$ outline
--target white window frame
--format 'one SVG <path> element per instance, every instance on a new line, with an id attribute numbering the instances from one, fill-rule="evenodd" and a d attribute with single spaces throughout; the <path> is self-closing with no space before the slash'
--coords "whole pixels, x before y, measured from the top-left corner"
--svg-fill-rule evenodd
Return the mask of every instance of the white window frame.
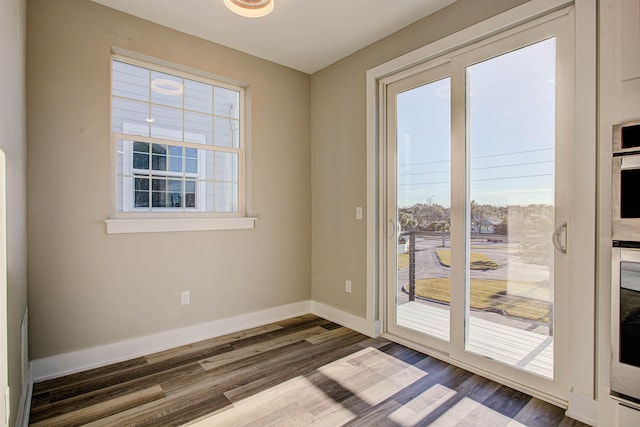
<path id="1" fill-rule="evenodd" d="M 215 146 L 211 147 L 187 141 L 167 140 L 153 137 L 139 136 L 125 132 L 121 133 L 114 132 L 112 122 L 110 127 L 111 179 L 111 216 L 105 220 L 107 234 L 130 233 L 248 229 L 254 228 L 256 218 L 246 217 L 246 133 L 247 115 L 245 109 L 246 85 L 225 83 L 203 73 L 182 71 L 182 67 L 173 64 L 161 65 L 149 58 L 139 59 L 135 55 L 128 52 L 121 54 L 116 51 L 111 55 L 110 66 L 110 103 L 112 102 L 113 62 L 117 61 L 168 74 L 236 91 L 240 94 L 239 112 L 240 134 L 238 148 Z M 132 159 L 132 144 L 137 141 L 199 149 L 207 148 L 214 152 L 227 152 L 237 154 L 238 160 L 237 212 L 207 212 L 203 181 L 196 184 L 196 199 L 200 201 L 195 208 L 184 208 L 179 211 L 169 208 L 133 208 L 130 198 L 132 192 L 131 184 L 124 181 L 122 190 L 123 206 L 118 206 L 118 141 L 123 141 L 124 160 Z M 198 175 L 204 170 L 205 164 L 204 156 L 198 156 Z M 123 165 L 123 173 L 134 172 L 131 165 Z M 169 177 L 172 173 L 167 171 L 163 175 Z M 185 178 L 181 172 L 180 177 Z"/>

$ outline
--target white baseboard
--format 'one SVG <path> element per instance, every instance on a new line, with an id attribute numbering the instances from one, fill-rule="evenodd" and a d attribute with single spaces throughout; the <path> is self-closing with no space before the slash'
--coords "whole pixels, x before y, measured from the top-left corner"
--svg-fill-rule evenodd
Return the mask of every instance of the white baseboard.
<path id="1" fill-rule="evenodd" d="M 177 329 L 97 347 L 36 359 L 31 362 L 31 378 L 36 382 L 115 363 L 191 343 L 275 322 L 297 316 L 311 313 L 354 330 L 370 337 L 380 336 L 380 322 L 365 319 L 324 304 L 312 301 L 303 301 L 247 314 Z"/>
<path id="2" fill-rule="evenodd" d="M 378 337 L 380 334 L 380 326 L 379 321 L 371 321 L 318 302 L 311 301 L 311 313 L 318 316 L 356 331 L 371 337 Z"/>
<path id="3" fill-rule="evenodd" d="M 574 393 L 575 392 L 569 392 L 568 407 L 566 414 L 567 416 L 576 420 L 595 427 L 598 425 L 598 402 L 589 397 Z"/>
<path id="4" fill-rule="evenodd" d="M 88 349 L 71 352 L 33 360 L 31 364 L 31 376 L 34 382 L 40 381 L 115 363 L 141 356 L 247 329 L 310 313 L 311 309 L 311 302 L 307 300 L 233 317 L 187 327 L 171 330 L 155 334 Z"/>

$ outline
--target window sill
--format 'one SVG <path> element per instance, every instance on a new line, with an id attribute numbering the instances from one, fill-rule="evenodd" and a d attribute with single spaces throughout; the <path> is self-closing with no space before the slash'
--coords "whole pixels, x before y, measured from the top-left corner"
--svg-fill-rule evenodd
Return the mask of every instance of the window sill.
<path id="1" fill-rule="evenodd" d="M 252 229 L 255 227 L 255 222 L 256 218 L 246 217 L 238 218 L 167 218 L 123 219 L 121 218 L 105 220 L 107 234 L 140 233 L 165 232 L 202 231 L 219 230 L 229 230 Z"/>

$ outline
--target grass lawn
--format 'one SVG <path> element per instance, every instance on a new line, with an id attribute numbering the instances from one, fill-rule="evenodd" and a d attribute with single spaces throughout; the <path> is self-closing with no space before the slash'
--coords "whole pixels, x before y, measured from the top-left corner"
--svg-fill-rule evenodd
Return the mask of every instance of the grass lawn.
<path id="1" fill-rule="evenodd" d="M 515 295 L 507 295 L 507 280 L 476 279 L 472 278 L 470 284 L 471 307 L 474 309 L 492 311 L 519 318 L 544 322 L 550 322 L 551 302 Z M 428 299 L 446 303 L 450 303 L 450 279 L 446 278 L 429 278 L 416 280 L 416 295 Z M 520 288 L 531 287 L 536 288 L 537 284 L 522 282 L 511 282 L 515 287 Z M 408 292 L 408 284 L 403 287 Z M 540 291 L 537 291 L 540 296 Z"/>
<path id="2" fill-rule="evenodd" d="M 470 252 L 471 260 L 470 270 L 495 270 L 499 268 L 498 264 L 494 261 L 488 257 L 482 254 L 475 252 Z M 441 249 L 436 252 L 440 264 L 446 267 L 450 267 L 451 263 L 451 254 L 450 250 Z"/>
<path id="3" fill-rule="evenodd" d="M 398 255 L 398 263 L 397 261 L 398 266 L 398 270 L 401 270 L 408 267 L 409 265 L 409 254 L 407 253 L 403 253 Z"/>

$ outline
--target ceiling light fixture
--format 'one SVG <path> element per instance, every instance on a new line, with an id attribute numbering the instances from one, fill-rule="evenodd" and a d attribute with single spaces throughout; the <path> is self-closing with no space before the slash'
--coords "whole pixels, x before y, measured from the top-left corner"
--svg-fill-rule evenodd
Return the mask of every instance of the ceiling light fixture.
<path id="1" fill-rule="evenodd" d="M 228 9 L 237 14 L 245 17 L 256 18 L 268 15 L 274 8 L 274 0 L 223 0 Z"/>
<path id="2" fill-rule="evenodd" d="M 151 81 L 151 89 L 155 92 L 167 95 L 183 95 L 183 85 L 177 81 L 166 79 L 162 79 L 158 78 Z"/>

